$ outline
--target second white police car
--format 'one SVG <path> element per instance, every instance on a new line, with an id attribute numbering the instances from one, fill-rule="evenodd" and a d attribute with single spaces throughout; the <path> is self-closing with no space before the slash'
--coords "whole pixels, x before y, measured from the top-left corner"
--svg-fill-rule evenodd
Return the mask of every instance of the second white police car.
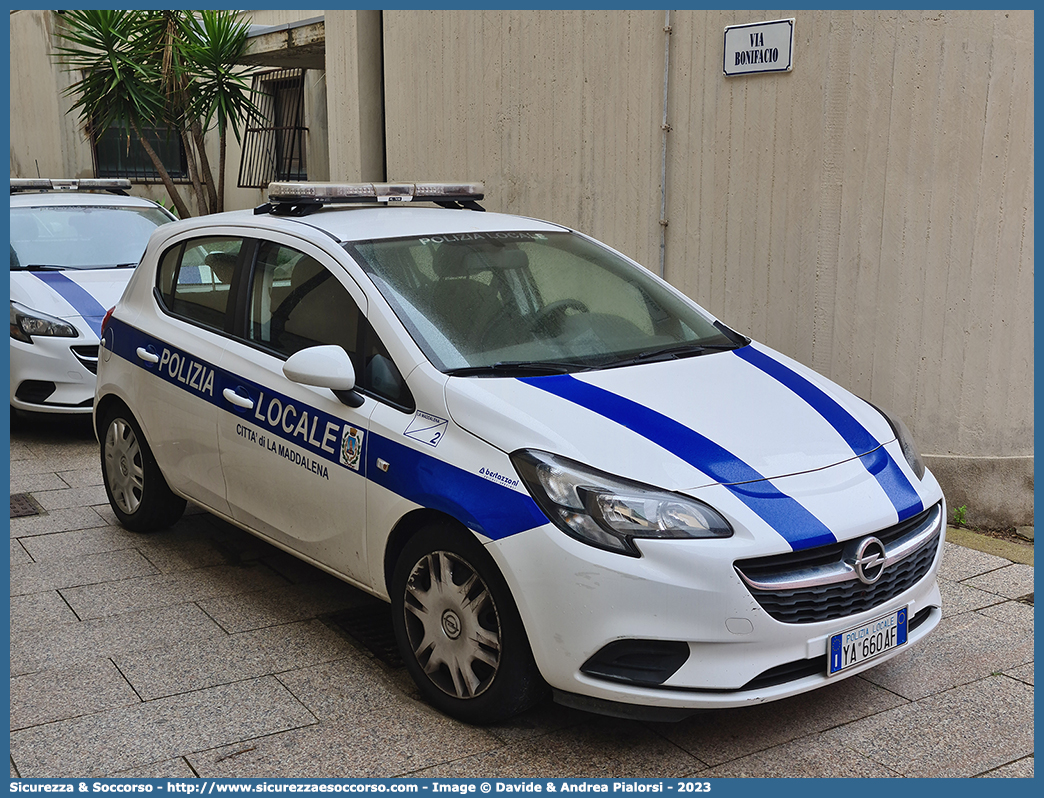
<path id="1" fill-rule="evenodd" d="M 12 179 L 10 183 L 10 405 L 15 410 L 59 414 L 91 414 L 93 405 L 100 327 L 105 313 L 122 294 L 154 228 L 175 218 L 155 202 L 125 194 L 132 184 L 126 179 Z"/>
<path id="2" fill-rule="evenodd" d="M 703 708 L 743 706 L 799 694 L 862 671 L 910 648 L 939 624 L 941 614 L 937 572 L 944 538 L 945 499 L 901 422 L 799 364 L 737 333 L 631 260 L 594 240 L 557 224 L 481 211 L 482 184 L 272 184 L 269 203 L 259 208 L 171 223 L 153 233 L 141 266 L 104 325 L 95 411 L 105 483 L 114 511 L 125 526 L 143 532 L 175 523 L 188 500 L 392 604 L 395 635 L 408 668 L 427 700 L 448 714 L 480 724 L 522 711 L 551 691 L 560 703 L 608 714 L 669 719 Z M 416 207 L 424 199 L 447 207 Z"/>

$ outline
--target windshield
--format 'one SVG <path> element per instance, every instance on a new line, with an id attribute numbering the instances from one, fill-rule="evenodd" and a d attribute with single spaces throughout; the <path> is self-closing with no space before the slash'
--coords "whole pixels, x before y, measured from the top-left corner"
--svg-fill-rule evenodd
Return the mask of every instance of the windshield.
<path id="1" fill-rule="evenodd" d="M 649 274 L 604 247 L 573 233 L 496 232 L 370 241 L 346 246 L 368 273 L 431 362 L 449 374 L 499 374 L 571 371 L 701 354 L 743 344 L 746 340 L 702 314 L 698 309 Z"/>
<path id="2" fill-rule="evenodd" d="M 96 206 L 15 207 L 10 209 L 10 239 L 11 269 L 96 269 L 135 265 L 140 261 L 151 233 L 157 226 L 172 221 L 171 217 L 159 208 L 131 208 Z"/>

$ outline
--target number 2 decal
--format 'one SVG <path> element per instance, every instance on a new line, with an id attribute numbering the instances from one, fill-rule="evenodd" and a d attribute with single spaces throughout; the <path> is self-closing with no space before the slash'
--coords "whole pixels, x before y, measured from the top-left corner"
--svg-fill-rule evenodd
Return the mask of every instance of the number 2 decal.
<path id="1" fill-rule="evenodd" d="M 407 437 L 431 446 L 436 447 L 444 435 L 448 425 L 448 420 L 417 410 L 403 434 Z"/>

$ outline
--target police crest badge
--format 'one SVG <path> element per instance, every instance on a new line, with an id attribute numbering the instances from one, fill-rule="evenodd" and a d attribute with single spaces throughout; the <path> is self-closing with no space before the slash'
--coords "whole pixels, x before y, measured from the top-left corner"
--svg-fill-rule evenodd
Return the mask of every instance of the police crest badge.
<path id="1" fill-rule="evenodd" d="M 340 452 L 340 463 L 356 471 L 359 471 L 362 452 L 364 433 L 363 431 L 345 424 L 343 431 Z"/>

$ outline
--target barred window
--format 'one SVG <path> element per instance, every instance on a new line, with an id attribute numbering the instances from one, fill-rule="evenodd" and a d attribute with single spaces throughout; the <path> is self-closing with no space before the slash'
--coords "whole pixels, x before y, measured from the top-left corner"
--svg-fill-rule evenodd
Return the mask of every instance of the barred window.
<path id="1" fill-rule="evenodd" d="M 160 183 L 159 174 L 143 148 L 137 134 L 118 126 L 112 126 L 101 133 L 93 142 L 92 152 L 96 178 L 126 178 L 139 183 Z M 166 128 L 147 127 L 142 129 L 143 134 L 174 181 L 183 182 L 188 180 L 186 157 L 182 140 L 177 131 Z"/>
<path id="2" fill-rule="evenodd" d="M 277 180 L 306 180 L 305 135 L 303 99 L 304 69 L 283 69 L 253 76 L 254 101 L 261 115 L 252 115 L 245 130 L 238 185 L 245 188 L 266 188 L 270 182 Z"/>

